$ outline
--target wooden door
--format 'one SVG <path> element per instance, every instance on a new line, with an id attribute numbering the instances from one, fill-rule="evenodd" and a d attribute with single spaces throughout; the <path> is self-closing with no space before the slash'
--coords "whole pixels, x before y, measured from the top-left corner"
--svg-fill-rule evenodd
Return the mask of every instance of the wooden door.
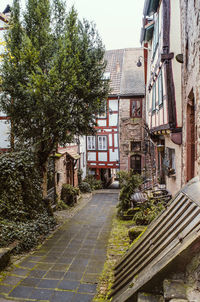
<path id="1" fill-rule="evenodd" d="M 187 179 L 186 177 L 187 182 L 194 177 L 195 173 L 195 117 L 194 102 L 194 98 L 188 102 L 187 109 L 187 152 Z"/>

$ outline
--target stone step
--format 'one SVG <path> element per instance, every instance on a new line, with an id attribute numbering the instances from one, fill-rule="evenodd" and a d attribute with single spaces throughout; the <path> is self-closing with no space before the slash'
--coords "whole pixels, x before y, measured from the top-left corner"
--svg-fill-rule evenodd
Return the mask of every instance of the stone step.
<path id="1" fill-rule="evenodd" d="M 0 271 L 4 269 L 8 264 L 10 260 L 10 248 L 0 248 Z"/>
<path id="2" fill-rule="evenodd" d="M 188 302 L 188 300 L 186 299 L 173 299 L 169 300 L 169 302 Z"/>
<path id="3" fill-rule="evenodd" d="M 12 243 L 12 244 L 5 248 L 0 248 L 0 271 L 1 271 L 9 264 L 11 252 L 15 249 L 18 244 L 17 240 L 16 242 Z"/>
<path id="4" fill-rule="evenodd" d="M 182 302 L 181 300 L 185 301 L 183 302 L 187 301 L 186 290 L 186 288 L 184 282 L 181 280 L 175 280 L 165 279 L 163 283 L 163 287 L 164 297 L 166 301 L 178 302 Z M 179 299 L 178 301 L 176 300 Z"/>
<path id="5" fill-rule="evenodd" d="M 142 292 L 140 293 L 138 293 L 138 295 L 137 302 L 164 302 L 164 298 L 162 296 L 158 295 L 151 294 Z"/>

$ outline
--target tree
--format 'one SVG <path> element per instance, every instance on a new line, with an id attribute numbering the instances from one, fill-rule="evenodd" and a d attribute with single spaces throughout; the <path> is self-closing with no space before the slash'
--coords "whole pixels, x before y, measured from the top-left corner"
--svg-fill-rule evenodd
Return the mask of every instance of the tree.
<path id="1" fill-rule="evenodd" d="M 94 25 L 85 20 L 81 23 L 78 19 L 77 13 L 73 7 L 68 14 L 65 10 L 65 3 L 60 0 L 54 0 L 50 4 L 50 0 L 28 0 L 24 15 L 20 10 L 19 0 L 14 0 L 12 11 L 9 31 L 6 37 L 7 49 L 1 69 L 2 92 L 0 99 L 1 107 L 12 120 L 12 130 L 16 141 L 29 145 L 34 152 L 43 178 L 43 187 L 44 197 L 46 193 L 47 160 L 57 144 L 69 144 L 75 135 L 85 135 L 93 131 L 94 123 L 94 113 L 101 111 L 101 101 L 107 97 L 108 91 L 108 83 L 102 79 L 105 68 L 105 64 L 103 60 L 104 48 Z"/>

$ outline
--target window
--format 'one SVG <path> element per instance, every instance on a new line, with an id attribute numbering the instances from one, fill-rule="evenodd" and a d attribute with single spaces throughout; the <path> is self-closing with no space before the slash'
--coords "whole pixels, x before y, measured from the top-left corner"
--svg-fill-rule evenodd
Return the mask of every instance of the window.
<path id="1" fill-rule="evenodd" d="M 141 117 L 142 115 L 142 101 L 140 100 L 131 100 L 131 107 L 130 114 L 131 112 L 131 117 Z"/>
<path id="2" fill-rule="evenodd" d="M 104 72 L 103 76 L 103 80 L 110 80 L 110 72 Z"/>
<path id="3" fill-rule="evenodd" d="M 159 41 L 159 15 L 157 15 L 157 17 L 155 21 L 154 29 L 153 40 L 153 57 L 155 56 L 155 52 L 156 52 Z"/>
<path id="4" fill-rule="evenodd" d="M 107 136 L 98 136 L 98 150 L 107 150 Z"/>
<path id="5" fill-rule="evenodd" d="M 161 70 L 158 78 L 158 102 L 159 106 L 163 104 L 163 81 L 162 76 L 162 72 Z"/>
<path id="6" fill-rule="evenodd" d="M 164 165 L 166 169 L 167 174 L 168 176 L 172 175 L 176 173 L 175 160 L 175 149 L 170 148 L 166 148 L 164 163 Z"/>
<path id="7" fill-rule="evenodd" d="M 88 136 L 87 139 L 87 150 L 96 150 L 96 137 L 94 136 Z"/>
<path id="8" fill-rule="evenodd" d="M 141 141 L 132 141 L 131 144 L 131 151 L 136 152 L 140 152 L 141 150 Z"/>
<path id="9" fill-rule="evenodd" d="M 156 108 L 156 83 L 154 83 L 152 90 L 152 110 L 153 112 Z"/>
<path id="10" fill-rule="evenodd" d="M 135 173 L 141 174 L 141 156 L 139 155 L 134 155 L 130 157 L 132 158 L 131 159 L 130 163 L 131 169 L 133 169 Z"/>

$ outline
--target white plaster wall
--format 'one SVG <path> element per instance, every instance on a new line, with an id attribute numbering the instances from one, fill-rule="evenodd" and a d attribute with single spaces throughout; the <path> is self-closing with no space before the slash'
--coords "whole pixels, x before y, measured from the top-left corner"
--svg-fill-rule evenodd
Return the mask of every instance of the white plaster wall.
<path id="1" fill-rule="evenodd" d="M 117 99 L 115 100 L 109 100 L 109 109 L 111 109 L 113 111 L 118 111 L 118 100 Z"/>
<path id="2" fill-rule="evenodd" d="M 97 125 L 100 127 L 106 126 L 106 120 L 104 120 L 98 119 L 97 121 Z"/>
<path id="3" fill-rule="evenodd" d="M 110 114 L 109 117 L 109 126 L 117 126 L 118 124 L 118 114 Z"/>
<path id="4" fill-rule="evenodd" d="M 98 152 L 98 161 L 103 162 L 107 162 L 108 158 L 107 157 L 107 152 Z"/>
<path id="5" fill-rule="evenodd" d="M 81 170 L 83 171 L 82 178 L 84 179 L 86 177 L 87 167 L 86 149 L 86 136 L 83 136 L 79 138 L 80 142 L 80 148 L 81 160 L 80 158 L 81 162 Z"/>
<path id="6" fill-rule="evenodd" d="M 9 148 L 10 148 L 10 141 L 9 137 L 10 131 L 10 123 L 7 122 L 9 121 L 1 120 L 0 121 L 0 149 Z"/>
<path id="7" fill-rule="evenodd" d="M 88 156 L 88 161 L 96 161 L 96 152 L 88 152 L 87 158 Z"/>
<path id="8" fill-rule="evenodd" d="M 119 157 L 118 150 L 114 150 L 114 153 L 112 149 L 110 149 L 109 152 L 110 161 L 118 161 L 119 159 Z"/>
<path id="9" fill-rule="evenodd" d="M 165 147 L 171 148 L 175 149 L 175 161 L 176 173 L 176 177 L 170 177 L 166 176 L 166 185 L 167 189 L 171 192 L 173 196 L 181 189 L 181 184 L 182 170 L 181 163 L 182 151 L 182 147 L 173 143 L 170 138 L 170 136 L 166 136 L 165 139 Z"/>

